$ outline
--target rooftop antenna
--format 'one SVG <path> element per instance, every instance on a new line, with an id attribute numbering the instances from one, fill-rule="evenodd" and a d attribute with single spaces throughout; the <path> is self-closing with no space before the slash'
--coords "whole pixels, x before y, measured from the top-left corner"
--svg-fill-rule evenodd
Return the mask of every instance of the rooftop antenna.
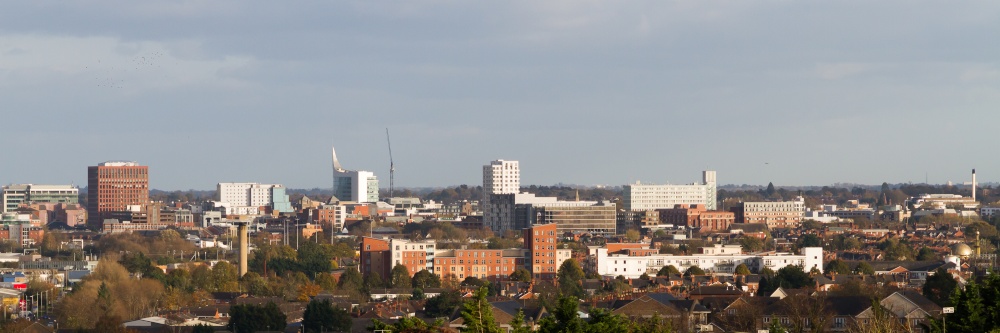
<path id="1" fill-rule="evenodd" d="M 393 196 L 394 186 L 394 165 L 392 157 L 391 142 L 388 128 L 386 128 L 387 143 L 389 152 L 390 162 L 390 172 L 389 176 L 390 180 L 389 192 L 389 196 L 390 200 Z"/>

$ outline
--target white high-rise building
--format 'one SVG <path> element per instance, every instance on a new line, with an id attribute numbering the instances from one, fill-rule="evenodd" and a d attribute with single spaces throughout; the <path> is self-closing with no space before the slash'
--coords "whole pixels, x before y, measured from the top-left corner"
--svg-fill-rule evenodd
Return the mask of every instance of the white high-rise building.
<path id="1" fill-rule="evenodd" d="M 379 202 L 379 186 L 378 181 L 373 172 L 354 170 L 347 170 L 343 168 L 337 158 L 335 150 L 332 148 L 333 176 L 333 192 L 335 197 L 342 201 L 352 201 L 361 203 L 368 202 Z"/>
<path id="2" fill-rule="evenodd" d="M 217 183 L 218 201 L 215 206 L 226 208 L 226 214 L 247 215 L 255 215 L 260 213 L 259 207 L 271 207 L 273 211 L 284 212 L 290 212 L 291 208 L 288 196 L 283 185 L 275 184 L 245 183 Z"/>
<path id="3" fill-rule="evenodd" d="M 643 184 L 638 182 L 624 186 L 623 197 L 624 209 L 628 211 L 642 211 L 672 208 L 678 204 L 704 204 L 708 210 L 715 210 L 717 206 L 717 183 L 715 171 L 703 171 L 703 178 L 700 184 L 679 185 L 667 184 L 663 185 Z"/>
<path id="4" fill-rule="evenodd" d="M 509 194 L 518 194 L 520 187 L 520 177 L 518 161 L 495 160 L 483 166 L 483 190 L 484 196 L 480 206 L 482 206 L 484 225 L 488 227 L 495 232 L 500 232 L 514 228 L 514 213 L 513 209 L 500 209 L 501 207 L 490 204 L 494 195 Z"/>

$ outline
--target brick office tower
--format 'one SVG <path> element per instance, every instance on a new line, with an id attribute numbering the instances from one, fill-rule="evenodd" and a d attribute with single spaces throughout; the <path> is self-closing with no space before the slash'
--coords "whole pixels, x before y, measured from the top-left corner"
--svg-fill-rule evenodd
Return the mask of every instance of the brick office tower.
<path id="1" fill-rule="evenodd" d="M 141 166 L 135 162 L 105 162 L 95 166 L 88 167 L 88 183 L 87 196 L 88 226 L 95 230 L 101 230 L 104 219 L 114 212 L 128 211 L 128 205 L 140 205 L 147 204 L 149 200 L 149 181 L 148 166 Z"/>

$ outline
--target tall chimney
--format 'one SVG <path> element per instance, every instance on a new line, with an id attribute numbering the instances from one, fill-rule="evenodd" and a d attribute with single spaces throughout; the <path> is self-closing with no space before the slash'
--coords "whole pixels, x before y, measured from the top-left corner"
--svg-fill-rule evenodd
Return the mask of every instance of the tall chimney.
<path id="1" fill-rule="evenodd" d="M 249 244 L 248 235 L 248 222 L 237 222 L 237 226 L 239 247 L 239 267 L 238 276 L 242 277 L 244 275 L 248 272 L 248 242 Z"/>
<path id="2" fill-rule="evenodd" d="M 972 190 L 972 196 L 971 196 L 974 202 L 976 199 L 976 189 L 977 185 L 976 180 L 976 173 L 975 169 L 972 169 L 972 182 L 971 186 Z"/>

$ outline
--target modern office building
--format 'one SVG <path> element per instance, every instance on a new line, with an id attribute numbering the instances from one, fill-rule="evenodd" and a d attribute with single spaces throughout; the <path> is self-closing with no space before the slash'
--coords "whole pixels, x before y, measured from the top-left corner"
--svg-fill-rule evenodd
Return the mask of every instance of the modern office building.
<path id="1" fill-rule="evenodd" d="M 367 202 L 379 202 L 379 184 L 374 172 L 344 169 L 337 158 L 335 150 L 332 150 L 333 174 L 333 191 L 336 198 L 341 201 L 350 201 L 362 203 Z"/>
<path id="2" fill-rule="evenodd" d="M 483 212 L 483 221 L 485 226 L 498 233 L 508 230 L 515 230 L 514 224 L 513 207 L 512 205 L 507 206 L 498 204 L 494 205 L 494 197 L 498 195 L 513 195 L 519 193 L 520 185 L 520 178 L 519 165 L 518 161 L 495 160 L 483 166 L 483 200 L 480 205 Z"/>
<path id="3" fill-rule="evenodd" d="M 805 204 L 802 196 L 793 201 L 773 202 L 743 202 L 730 209 L 735 215 L 736 223 L 766 223 L 769 228 L 785 228 L 798 226 L 801 222 L 805 213 Z"/>
<path id="4" fill-rule="evenodd" d="M 529 193 L 521 193 L 512 195 L 496 195 L 496 205 L 503 208 L 511 206 L 513 201 L 514 215 L 514 230 L 519 230 L 541 224 L 555 224 L 560 235 L 568 232 L 576 234 L 587 233 L 595 235 L 610 236 L 616 234 L 616 208 L 614 204 L 609 202 L 585 201 L 563 201 L 553 197 L 539 197 Z"/>
<path id="5" fill-rule="evenodd" d="M 24 184 L 16 184 L 2 187 L 2 197 L 3 205 L 0 212 L 10 212 L 23 205 L 29 205 L 34 203 L 45 204 L 77 204 L 79 201 L 79 189 L 71 185 L 46 185 Z"/>
<path id="6" fill-rule="evenodd" d="M 88 200 L 87 204 L 88 216 L 88 224 L 91 228 L 100 229 L 106 216 L 110 213 L 128 211 L 128 205 L 143 205 L 149 202 L 149 179 L 148 166 L 142 166 L 135 162 L 108 161 L 88 168 Z"/>
<path id="7" fill-rule="evenodd" d="M 285 187 L 279 184 L 241 183 L 217 183 L 217 200 L 216 207 L 225 207 L 226 214 L 233 215 L 254 215 L 262 213 L 258 210 L 262 207 L 269 207 L 272 211 L 285 213 L 293 211 Z"/>
<path id="8" fill-rule="evenodd" d="M 717 206 L 717 183 L 715 171 L 703 171 L 702 182 L 688 185 L 676 185 L 668 184 L 664 185 L 644 184 L 638 182 L 624 186 L 623 199 L 624 209 L 630 211 L 640 211 L 672 208 L 679 204 L 704 204 L 708 210 L 715 210 Z"/>

